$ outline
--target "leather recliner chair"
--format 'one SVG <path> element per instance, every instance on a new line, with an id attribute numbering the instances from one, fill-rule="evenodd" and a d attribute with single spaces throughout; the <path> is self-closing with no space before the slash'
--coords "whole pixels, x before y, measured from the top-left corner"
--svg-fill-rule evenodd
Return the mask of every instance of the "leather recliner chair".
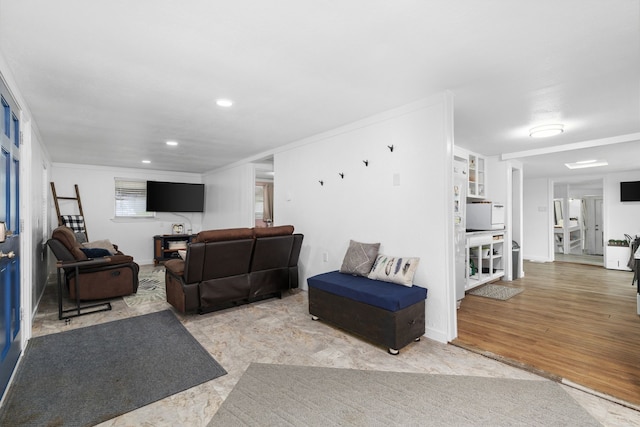
<path id="1" fill-rule="evenodd" d="M 75 268 L 64 268 L 65 282 L 71 299 L 76 299 L 76 283 L 79 282 L 78 293 L 80 300 L 91 300 L 108 299 L 137 293 L 139 265 L 134 262 L 132 257 L 118 251 L 114 254 L 104 258 L 108 261 L 103 264 L 79 267 L 79 280 L 77 280 Z M 52 231 L 52 237 L 46 242 L 59 262 L 85 261 L 90 259 L 84 251 L 82 244 L 77 241 L 74 232 L 66 226 L 61 226 Z"/>

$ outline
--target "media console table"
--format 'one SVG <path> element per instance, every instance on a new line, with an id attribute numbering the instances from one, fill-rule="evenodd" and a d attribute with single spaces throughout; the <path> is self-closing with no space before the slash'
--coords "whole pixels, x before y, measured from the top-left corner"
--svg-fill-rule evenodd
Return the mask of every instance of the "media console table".
<path id="1" fill-rule="evenodd" d="M 186 249 L 186 245 L 196 236 L 193 234 L 172 234 L 158 235 L 154 236 L 154 264 L 157 265 L 166 260 L 177 258 L 179 257 L 178 250 L 182 249 Z"/>

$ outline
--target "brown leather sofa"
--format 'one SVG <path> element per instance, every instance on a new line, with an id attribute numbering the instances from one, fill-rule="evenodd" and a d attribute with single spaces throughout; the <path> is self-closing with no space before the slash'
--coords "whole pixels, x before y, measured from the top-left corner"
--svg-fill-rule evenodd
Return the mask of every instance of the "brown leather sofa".
<path id="1" fill-rule="evenodd" d="M 107 262 L 97 265 L 79 267 L 79 284 L 78 288 L 80 300 L 92 300 L 107 299 L 137 293 L 139 265 L 134 262 L 132 257 L 118 251 L 112 255 L 105 256 Z M 83 261 L 90 259 L 83 250 L 83 245 L 76 240 L 75 234 L 69 227 L 61 226 L 55 229 L 47 243 L 59 262 Z M 65 282 L 71 299 L 76 299 L 76 273 L 75 268 L 65 268 Z"/>
<path id="2" fill-rule="evenodd" d="M 281 297 L 283 291 L 298 287 L 298 270 L 297 265 L 303 238 L 303 234 L 293 234 L 294 227 L 289 225 L 265 228 L 240 228 L 202 231 L 193 238 L 187 249 L 185 259 L 173 259 L 165 262 L 167 301 L 180 312 L 195 312 L 204 313 L 275 296 Z"/>

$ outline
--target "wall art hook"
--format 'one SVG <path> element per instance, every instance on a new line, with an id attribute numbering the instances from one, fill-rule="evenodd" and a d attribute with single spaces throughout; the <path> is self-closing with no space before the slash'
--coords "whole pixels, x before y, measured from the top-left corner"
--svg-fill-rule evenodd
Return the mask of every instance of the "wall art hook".
<path id="1" fill-rule="evenodd" d="M 339 174 L 342 179 L 344 179 L 344 173 L 340 172 Z"/>
<path id="2" fill-rule="evenodd" d="M 363 160 L 364 165 L 367 167 L 368 167 L 369 163 L 369 161 L 367 160 Z"/>
<path id="3" fill-rule="evenodd" d="M 387 146 L 390 150 L 390 152 L 393 152 L 394 150 L 394 145 L 389 145 L 391 146 Z"/>
<path id="4" fill-rule="evenodd" d="M 319 182 L 322 187 L 324 185 L 324 181 L 322 180 L 317 181 Z"/>

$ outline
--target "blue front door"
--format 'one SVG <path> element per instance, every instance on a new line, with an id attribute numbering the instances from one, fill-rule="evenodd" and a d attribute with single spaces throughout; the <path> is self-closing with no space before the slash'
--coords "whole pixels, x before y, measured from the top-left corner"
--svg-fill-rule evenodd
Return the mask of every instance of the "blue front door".
<path id="1" fill-rule="evenodd" d="M 5 240 L 0 243 L 0 395 L 3 395 L 21 353 L 21 327 L 20 270 L 19 262 L 20 258 L 20 206 L 19 202 L 20 186 L 19 177 L 20 129 L 19 112 L 17 105 L 0 78 L 0 93 L 2 112 L 2 123 L 0 127 L 0 222 L 4 223 L 7 230 Z"/>

